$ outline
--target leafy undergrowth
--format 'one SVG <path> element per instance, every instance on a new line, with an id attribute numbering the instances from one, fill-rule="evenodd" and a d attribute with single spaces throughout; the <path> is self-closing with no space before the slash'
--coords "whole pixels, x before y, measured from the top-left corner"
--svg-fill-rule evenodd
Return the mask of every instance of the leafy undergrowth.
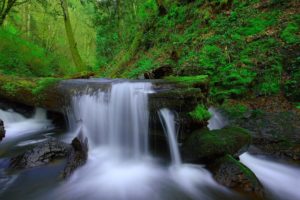
<path id="1" fill-rule="evenodd" d="M 208 121 L 206 120 L 210 119 L 211 115 L 206 107 L 207 106 L 205 106 L 201 104 L 197 105 L 196 107 L 193 111 L 189 113 L 192 118 L 197 121 Z"/>
<path id="2" fill-rule="evenodd" d="M 5 28 L 0 28 L 0 74 L 17 76 L 30 77 L 42 77 L 62 75 L 66 73 L 67 70 L 71 68 L 71 67 L 66 68 L 65 66 L 71 66 L 62 56 L 47 52 L 43 47 L 39 46 L 34 43 L 20 37 L 19 33 L 12 27 Z"/>
<path id="3" fill-rule="evenodd" d="M 107 76 L 113 76 L 129 78 L 137 78 L 145 73 L 162 66 L 172 66 L 174 76 L 192 76 L 196 79 L 201 75 L 207 75 L 210 82 L 210 96 L 213 100 L 220 101 L 224 99 L 254 96 L 265 96 L 278 94 L 283 90 L 290 98 L 295 100 L 300 97 L 299 92 L 294 91 L 300 85 L 299 54 L 299 32 L 300 16 L 298 8 L 299 2 L 295 0 L 274 0 L 260 1 L 256 0 L 230 1 L 214 1 L 197 0 L 188 2 L 184 1 L 175 1 L 167 3 L 168 13 L 162 16 L 154 16 L 147 21 L 147 28 L 138 46 L 138 50 L 128 58 L 126 62 L 114 69 L 114 74 L 106 73 Z"/>

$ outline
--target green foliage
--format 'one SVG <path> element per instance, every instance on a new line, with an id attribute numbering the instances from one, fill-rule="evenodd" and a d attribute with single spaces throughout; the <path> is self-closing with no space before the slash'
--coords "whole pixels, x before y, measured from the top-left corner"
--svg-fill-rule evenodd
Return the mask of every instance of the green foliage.
<path id="1" fill-rule="evenodd" d="M 36 87 L 32 89 L 32 94 L 37 95 L 38 95 L 46 89 L 50 89 L 48 88 L 56 84 L 61 80 L 63 79 L 48 77 L 45 78 L 43 78 L 37 81 L 36 85 L 37 85 Z"/>
<path id="2" fill-rule="evenodd" d="M 0 29 L 0 68 L 1 72 L 5 74 L 12 75 L 16 74 L 26 76 L 49 76 L 54 74 L 58 70 L 59 66 L 55 65 L 56 61 L 54 59 L 51 55 L 47 55 L 44 49 L 28 41 L 21 38 L 17 35 L 10 32 L 8 30 Z"/>
<path id="3" fill-rule="evenodd" d="M 16 85 L 10 82 L 6 83 L 5 84 L 1 86 L 1 90 L 2 89 L 7 92 L 7 93 L 11 95 L 15 95 L 15 94 L 17 90 L 17 89 Z"/>
<path id="4" fill-rule="evenodd" d="M 140 59 L 136 65 L 136 66 L 133 70 L 128 73 L 128 77 L 133 78 L 137 78 L 139 75 L 151 70 L 155 68 L 155 63 L 153 59 L 149 58 L 147 58 L 146 56 L 141 59 Z"/>
<path id="5" fill-rule="evenodd" d="M 286 43 L 291 44 L 299 43 L 300 42 L 299 31 L 299 25 L 295 23 L 289 23 L 282 32 L 280 36 L 281 36 L 281 37 Z"/>
<path id="6" fill-rule="evenodd" d="M 208 76 L 206 75 L 200 75 L 196 76 L 184 76 L 176 77 L 172 76 L 164 78 L 166 79 L 166 80 L 178 83 L 184 85 L 192 87 L 195 85 L 202 84 L 204 84 L 208 82 Z"/>
<path id="7" fill-rule="evenodd" d="M 201 104 L 197 105 L 195 109 L 193 109 L 195 110 L 189 113 L 191 117 L 195 120 L 200 121 L 207 121 L 211 116 L 211 114 L 210 114 L 205 106 Z"/>
<path id="8" fill-rule="evenodd" d="M 300 102 L 298 103 L 296 103 L 296 108 L 299 109 L 300 109 Z"/>
<path id="9" fill-rule="evenodd" d="M 239 117 L 243 115 L 244 114 L 249 111 L 249 108 L 246 106 L 245 105 L 236 103 L 232 104 L 232 103 L 225 102 L 221 107 L 221 108 L 228 116 L 233 117 Z"/>

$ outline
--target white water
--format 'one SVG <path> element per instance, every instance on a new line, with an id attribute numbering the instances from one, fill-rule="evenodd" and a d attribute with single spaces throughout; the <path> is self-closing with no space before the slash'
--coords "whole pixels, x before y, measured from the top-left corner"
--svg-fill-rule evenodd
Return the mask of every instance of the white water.
<path id="1" fill-rule="evenodd" d="M 81 131 L 88 137 L 90 148 L 88 162 L 71 176 L 69 180 L 55 190 L 48 198 L 61 200 L 68 199 L 84 199 L 88 200 L 92 199 L 113 200 L 136 200 L 201 199 L 215 199 L 214 195 L 222 193 L 222 198 L 230 193 L 214 182 L 210 173 L 200 166 L 180 165 L 163 166 L 154 158 L 150 154 L 148 150 L 148 126 L 149 122 L 148 101 L 148 93 L 151 92 L 151 83 L 136 83 L 124 82 L 122 83 L 113 83 L 109 91 L 100 91 L 92 93 L 87 92 L 85 95 L 78 95 L 73 98 L 73 110 L 75 117 L 70 115 L 70 119 L 75 119 L 70 123 L 73 128 L 75 134 Z M 173 118 L 167 112 L 167 118 L 168 130 L 172 132 L 175 131 Z M 177 163 L 181 163 L 177 145 L 174 145 L 173 151 L 177 151 L 176 155 Z"/>
<path id="2" fill-rule="evenodd" d="M 45 110 L 38 108 L 35 112 L 34 116 L 30 118 L 27 118 L 18 113 L 15 112 L 11 110 L 5 111 L 0 109 L 0 119 L 2 119 L 3 120 L 6 133 L 5 137 L 2 142 L 10 141 L 16 139 L 27 136 L 32 134 L 41 132 L 49 130 L 54 128 L 54 127 L 50 120 L 47 119 Z"/>
<path id="3" fill-rule="evenodd" d="M 208 121 L 208 126 L 206 126 L 210 129 L 208 130 L 216 130 L 224 128 L 228 123 L 225 117 L 223 116 L 222 115 L 218 110 L 212 107 L 210 107 L 208 111 L 210 112 L 212 116 Z"/>
<path id="4" fill-rule="evenodd" d="M 167 136 L 172 159 L 173 165 L 178 166 L 182 164 L 176 136 L 177 136 L 177 132 L 175 124 L 175 117 L 173 112 L 168 109 L 164 108 L 165 109 L 161 109 L 159 112 L 160 119 L 164 129 L 164 131 Z"/>
<path id="5" fill-rule="evenodd" d="M 244 153 L 244 154 L 240 156 L 240 161 L 252 170 L 258 178 L 262 183 L 266 189 L 268 189 L 275 199 L 288 200 L 293 200 L 300 199 L 300 179 L 299 181 L 300 175 L 300 169 L 295 167 L 290 166 L 285 164 L 275 163 L 277 162 L 267 160 L 256 156 L 253 156 L 248 153 Z"/>

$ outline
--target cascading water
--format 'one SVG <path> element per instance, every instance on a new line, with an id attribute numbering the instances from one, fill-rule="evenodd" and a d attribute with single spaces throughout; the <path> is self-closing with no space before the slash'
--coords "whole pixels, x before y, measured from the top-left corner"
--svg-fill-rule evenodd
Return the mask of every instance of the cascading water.
<path id="1" fill-rule="evenodd" d="M 272 199 L 287 200 L 291 200 L 300 199 L 300 191 L 299 193 L 300 182 L 298 177 L 300 176 L 300 172 L 299 168 L 293 167 L 289 165 L 285 164 L 276 163 L 275 161 L 271 161 L 257 156 L 254 156 L 248 153 L 245 153 L 240 156 L 240 161 L 250 169 L 252 170 L 263 185 L 267 190 Z M 223 128 L 227 123 L 227 121 L 222 114 L 213 108 L 208 109 L 212 115 L 211 120 L 210 118 L 208 127 L 210 130 L 214 130 Z"/>
<path id="2" fill-rule="evenodd" d="M 210 173 L 199 166 L 186 166 L 181 164 L 178 147 L 175 136 L 172 140 L 174 144 L 173 148 L 178 166 L 175 168 L 173 163 L 170 168 L 159 164 L 159 160 L 157 160 L 151 156 L 148 150 L 148 133 L 149 129 L 148 94 L 152 92 L 150 82 L 112 82 L 110 89 L 93 91 L 88 88 L 86 93 L 75 95 L 72 104 L 74 116 L 68 116 L 74 121 L 70 123 L 76 135 L 80 130 L 88 137 L 90 146 L 88 162 L 84 166 L 80 168 L 60 187 L 55 190 L 52 194 L 47 197 L 50 199 L 79 199 L 129 200 L 136 200 L 199 199 L 215 199 L 215 196 L 221 194 L 223 197 L 229 194 L 223 188 L 215 183 Z M 166 110 L 162 110 L 167 128 L 170 133 L 175 131 L 174 124 L 174 119 Z M 208 187 L 211 191 L 207 192 Z"/>
<path id="3" fill-rule="evenodd" d="M 212 107 L 210 107 L 208 111 L 209 111 L 212 116 L 208 121 L 208 126 L 209 130 L 215 130 L 220 129 L 226 126 L 228 123 L 225 117 L 216 109 Z"/>
<path id="4" fill-rule="evenodd" d="M 0 110 L 0 117 L 4 122 L 4 124 L 6 132 L 6 136 L 3 142 L 10 141 L 14 139 L 30 135 L 31 134 L 47 131 L 53 129 L 54 127 L 50 120 L 47 119 L 46 112 L 45 110 L 38 108 L 37 108 L 33 117 L 31 118 L 26 118 L 20 114 L 15 112 L 11 110 L 6 111 L 2 110 Z"/>
<path id="5" fill-rule="evenodd" d="M 179 150 L 176 137 L 177 133 L 175 123 L 175 117 L 173 113 L 168 109 L 164 108 L 159 111 L 159 114 L 161 122 L 164 128 L 164 131 L 167 135 L 170 150 L 173 164 L 176 166 L 178 166 L 182 164 Z"/>
<path id="6" fill-rule="evenodd" d="M 247 166 L 255 173 L 258 178 L 262 183 L 269 191 L 275 200 L 276 199 L 287 200 L 291 200 L 300 199 L 300 190 L 299 192 L 300 184 L 299 178 L 300 176 L 300 169 L 295 167 L 290 166 L 285 164 L 281 164 L 251 155 L 248 153 L 244 153 L 240 158 L 241 162 Z"/>
<path id="7" fill-rule="evenodd" d="M 83 133 L 88 137 L 91 148 L 102 146 L 105 146 L 115 150 L 120 150 L 119 153 L 126 153 L 136 157 L 147 153 L 148 149 L 148 102 L 147 93 L 151 92 L 151 83 L 119 83 L 117 84 L 113 84 L 109 92 L 101 91 L 91 94 L 78 95 L 73 97 L 73 109 L 76 121 L 80 121 L 79 126 L 82 126 Z M 72 127 L 79 125 L 73 122 Z"/>

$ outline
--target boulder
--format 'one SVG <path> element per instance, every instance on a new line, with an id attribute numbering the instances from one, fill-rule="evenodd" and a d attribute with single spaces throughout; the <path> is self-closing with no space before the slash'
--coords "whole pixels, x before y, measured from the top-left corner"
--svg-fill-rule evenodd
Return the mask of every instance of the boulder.
<path id="1" fill-rule="evenodd" d="M 5 132 L 4 123 L 0 118 L 0 141 L 2 141 L 2 140 L 5 136 Z"/>
<path id="2" fill-rule="evenodd" d="M 251 148 L 250 153 L 256 154 L 256 153 L 269 155 L 289 160 L 300 161 L 300 115 L 296 112 L 291 111 L 281 112 L 262 112 L 252 111 L 248 117 L 242 117 L 232 120 L 232 124 L 236 124 L 240 126 L 249 130 L 253 138 L 252 145 L 257 148 Z"/>
<path id="3" fill-rule="evenodd" d="M 247 196 L 252 199 L 264 199 L 264 189 L 262 185 L 253 172 L 248 168 L 240 162 L 229 155 L 227 155 L 222 158 L 218 160 L 216 166 L 214 170 L 212 170 L 214 175 L 215 180 L 222 185 L 223 185 L 238 192 L 245 194 Z"/>
<path id="4" fill-rule="evenodd" d="M 49 139 L 49 140 L 39 144 L 32 149 L 31 149 L 20 155 L 10 159 L 10 168 L 15 169 L 23 169 L 35 167 L 40 166 L 47 164 L 56 159 L 64 158 L 65 157 L 69 154 L 71 147 L 70 145 L 53 138 Z"/>
<path id="5" fill-rule="evenodd" d="M 183 150 L 184 152 L 184 159 L 191 162 L 202 163 L 209 163 L 215 160 L 228 154 L 237 156 L 246 151 L 251 142 L 251 138 L 250 133 L 246 130 L 242 128 L 238 127 L 227 127 L 222 129 L 210 131 L 207 129 L 198 130 L 192 133 L 191 135 L 184 144 Z"/>
<path id="6" fill-rule="evenodd" d="M 86 163 L 88 156 L 88 139 L 81 134 L 80 134 L 75 138 L 74 138 L 71 144 L 72 148 L 70 153 L 67 159 L 67 162 L 62 174 L 63 179 L 64 178 L 68 178 L 78 167 L 82 166 Z"/>

